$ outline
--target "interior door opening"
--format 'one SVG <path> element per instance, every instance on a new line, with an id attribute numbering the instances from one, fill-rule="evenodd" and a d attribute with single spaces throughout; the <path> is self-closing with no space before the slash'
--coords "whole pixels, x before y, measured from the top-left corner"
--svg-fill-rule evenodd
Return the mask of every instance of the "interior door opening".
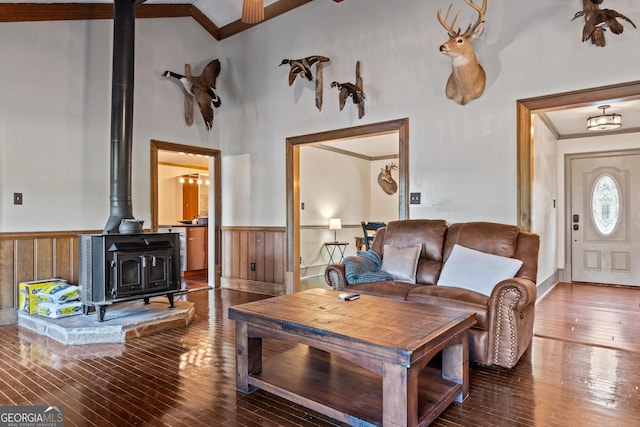
<path id="1" fill-rule="evenodd" d="M 408 219 L 409 203 L 408 178 L 409 174 L 408 165 L 408 118 L 390 121 L 300 136 L 287 138 L 287 249 L 286 286 L 286 293 L 291 293 L 300 290 L 300 243 L 301 239 L 300 230 L 301 223 L 300 210 L 302 201 L 300 197 L 300 151 L 301 147 L 321 146 L 330 141 L 339 141 L 388 134 L 397 134 L 398 158 L 397 156 L 398 178 L 397 186 L 398 200 L 398 219 Z M 336 169 L 331 169 L 331 165 L 326 165 L 326 173 L 334 173 Z M 326 218 L 328 227 L 329 218 Z M 317 179 L 322 180 L 321 176 Z"/>
<path id="2" fill-rule="evenodd" d="M 221 214 L 221 151 L 152 140 L 150 165 L 151 171 L 151 211 L 152 231 L 169 231 L 181 233 L 181 267 L 183 277 L 195 282 L 197 280 L 214 287 L 219 287 L 221 272 L 220 234 Z"/>

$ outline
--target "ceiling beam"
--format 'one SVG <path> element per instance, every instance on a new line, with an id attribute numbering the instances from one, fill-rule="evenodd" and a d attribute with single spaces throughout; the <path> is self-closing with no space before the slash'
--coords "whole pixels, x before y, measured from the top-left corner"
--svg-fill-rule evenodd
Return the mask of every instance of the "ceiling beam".
<path id="1" fill-rule="evenodd" d="M 0 3 L 0 22 L 25 22 L 71 20 L 113 19 L 113 4 L 107 3 Z M 200 9 L 190 4 L 150 4 L 146 3 L 139 5 L 136 9 L 136 18 L 158 18 L 191 17 L 218 41 L 230 37 L 258 24 L 244 24 L 240 19 L 220 28 L 215 25 Z M 313 0 L 279 0 L 265 8 L 265 21 L 290 11 Z"/>
<path id="2" fill-rule="evenodd" d="M 0 3 L 0 22 L 22 22 L 68 20 L 113 19 L 113 4 L 105 3 L 58 3 L 54 4 L 34 3 Z M 191 4 L 142 4 L 136 8 L 136 18 L 156 18 L 179 17 L 192 17 Z"/>
<path id="3" fill-rule="evenodd" d="M 259 23 L 253 24 L 246 24 L 239 19 L 231 23 L 220 28 L 220 40 L 227 38 L 268 20 L 290 11 L 313 0 L 279 0 L 265 8 L 265 19 Z"/>

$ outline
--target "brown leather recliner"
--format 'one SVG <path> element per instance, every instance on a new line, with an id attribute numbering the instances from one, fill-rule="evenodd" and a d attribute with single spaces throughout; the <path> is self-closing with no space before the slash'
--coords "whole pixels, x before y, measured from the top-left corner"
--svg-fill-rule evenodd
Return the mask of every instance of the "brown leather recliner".
<path id="1" fill-rule="evenodd" d="M 416 272 L 416 284 L 393 281 L 383 281 L 349 285 L 346 280 L 344 264 L 329 265 L 325 272 L 325 279 L 332 289 L 353 291 L 373 295 L 469 310 L 476 312 L 477 324 L 470 330 L 469 343 L 471 360 L 483 366 L 495 365 L 512 369 L 531 343 L 535 313 L 537 267 L 538 263 L 539 235 L 522 231 L 517 226 L 484 222 L 457 223 L 448 226 L 444 220 L 403 220 L 392 222 L 377 232 L 371 248 L 384 258 L 384 244 L 403 248 L 420 242 L 422 247 Z M 515 277 L 497 283 L 489 296 L 466 289 L 437 285 L 441 271 L 455 244 L 483 252 L 521 260 L 523 264 Z"/>

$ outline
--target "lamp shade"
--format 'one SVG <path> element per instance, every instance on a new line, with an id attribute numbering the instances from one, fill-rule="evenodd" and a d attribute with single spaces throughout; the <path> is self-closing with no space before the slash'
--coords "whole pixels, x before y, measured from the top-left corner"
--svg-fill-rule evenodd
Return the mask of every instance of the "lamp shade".
<path id="1" fill-rule="evenodd" d="M 260 22 L 264 20 L 264 0 L 243 0 L 243 5 L 241 21 L 248 24 L 254 24 Z"/>
<path id="2" fill-rule="evenodd" d="M 342 221 L 338 218 L 333 218 L 335 219 L 330 219 L 329 224 L 329 229 L 332 230 L 342 229 L 341 222 Z"/>
<path id="3" fill-rule="evenodd" d="M 587 119 L 587 131 L 597 131 L 610 130 L 618 128 L 622 126 L 622 115 L 613 113 L 611 114 L 605 114 L 606 109 L 611 107 L 608 105 L 604 105 L 597 108 L 602 109 L 602 114 L 597 116 L 592 116 Z"/>

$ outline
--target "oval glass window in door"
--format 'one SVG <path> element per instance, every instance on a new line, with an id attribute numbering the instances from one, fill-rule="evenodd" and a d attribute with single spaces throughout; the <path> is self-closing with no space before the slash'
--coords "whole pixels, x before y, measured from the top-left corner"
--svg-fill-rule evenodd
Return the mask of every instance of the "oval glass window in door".
<path id="1" fill-rule="evenodd" d="M 618 186 L 613 178 L 608 175 L 603 175 L 596 180 L 593 188 L 591 202 L 593 222 L 597 230 L 604 235 L 609 235 L 614 231 L 618 223 L 620 215 L 620 192 Z"/>

